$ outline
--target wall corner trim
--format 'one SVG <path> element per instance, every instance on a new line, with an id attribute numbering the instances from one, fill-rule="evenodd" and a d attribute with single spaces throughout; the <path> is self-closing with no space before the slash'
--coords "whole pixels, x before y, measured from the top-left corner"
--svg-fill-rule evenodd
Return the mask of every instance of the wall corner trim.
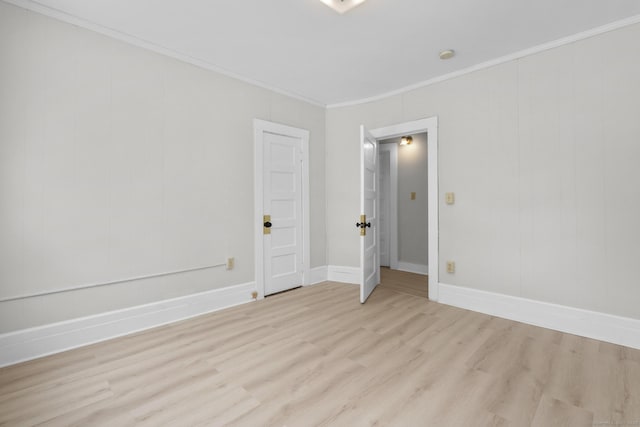
<path id="1" fill-rule="evenodd" d="M 6 366 L 119 337 L 231 307 L 252 301 L 251 293 L 256 290 L 255 282 L 241 284 L 123 309 L 7 333 L 0 335 L 0 367 Z"/>
<path id="2" fill-rule="evenodd" d="M 319 267 L 314 267 L 309 270 L 309 279 L 305 281 L 305 286 L 309 286 L 321 283 L 327 281 L 328 273 L 328 266 L 321 266 Z"/>
<path id="3" fill-rule="evenodd" d="M 327 280 L 329 281 L 345 283 L 358 284 L 360 283 L 360 267 L 341 266 L 329 265 L 327 268 L 328 272 L 327 276 Z"/>
<path id="4" fill-rule="evenodd" d="M 439 283 L 439 302 L 445 304 L 516 321 L 563 332 L 634 348 L 640 349 L 640 320 L 544 302 L 534 300 Z"/>

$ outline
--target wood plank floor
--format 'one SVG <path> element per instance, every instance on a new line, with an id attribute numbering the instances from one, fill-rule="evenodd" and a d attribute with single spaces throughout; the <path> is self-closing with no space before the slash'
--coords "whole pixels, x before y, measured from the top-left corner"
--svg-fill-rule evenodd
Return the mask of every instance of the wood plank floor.
<path id="1" fill-rule="evenodd" d="M 399 292 L 424 298 L 428 298 L 428 276 L 407 272 L 397 270 L 393 270 L 387 267 L 381 267 L 381 282 L 379 286 L 385 288 Z"/>
<path id="2" fill-rule="evenodd" d="M 0 370 L 0 425 L 105 426 L 147 425 L 336 426 L 396 425 L 401 426 L 551 426 L 636 425 L 640 422 L 640 351 L 565 334 L 434 303 L 418 297 L 379 287 L 364 306 L 358 303 L 358 286 L 328 282 L 197 318 L 29 362 Z"/>

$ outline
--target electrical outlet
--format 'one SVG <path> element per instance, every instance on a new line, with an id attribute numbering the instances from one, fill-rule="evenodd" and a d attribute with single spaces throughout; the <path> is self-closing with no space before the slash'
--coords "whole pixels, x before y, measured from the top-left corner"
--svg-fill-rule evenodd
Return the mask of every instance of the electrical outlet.
<path id="1" fill-rule="evenodd" d="M 445 194 L 445 199 L 446 203 L 450 205 L 454 204 L 455 200 L 455 196 L 453 192 L 449 192 Z"/>
<path id="2" fill-rule="evenodd" d="M 411 192 L 410 195 L 410 199 L 412 200 L 416 200 L 416 192 Z"/>
<path id="3" fill-rule="evenodd" d="M 234 268 L 235 262 L 234 257 L 228 257 L 226 263 L 226 268 L 227 270 L 231 270 Z"/>
<path id="4" fill-rule="evenodd" d="M 446 265 L 447 269 L 447 273 L 453 274 L 454 272 L 455 274 L 455 262 L 453 261 L 447 261 Z"/>

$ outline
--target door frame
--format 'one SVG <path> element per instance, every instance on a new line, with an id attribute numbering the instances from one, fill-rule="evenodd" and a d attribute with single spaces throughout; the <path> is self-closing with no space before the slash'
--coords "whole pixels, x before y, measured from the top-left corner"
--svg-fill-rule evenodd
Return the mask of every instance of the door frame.
<path id="1" fill-rule="evenodd" d="M 255 280 L 258 299 L 263 299 L 265 294 L 264 267 L 263 208 L 264 184 L 263 180 L 264 166 L 264 141 L 263 134 L 267 132 L 301 139 L 302 143 L 302 174 L 301 178 L 302 204 L 302 227 L 303 233 L 302 238 L 303 268 L 301 285 L 310 285 L 310 197 L 309 190 L 310 186 L 309 169 L 309 130 L 302 129 L 282 124 L 259 119 L 253 119 L 254 135 L 254 248 Z"/>
<path id="2" fill-rule="evenodd" d="M 389 253 L 390 269 L 398 269 L 399 258 L 398 251 L 398 144 L 382 143 L 379 146 L 379 151 L 385 151 L 389 152 L 390 158 L 390 171 L 389 175 L 390 185 L 390 192 L 389 196 L 390 210 L 388 221 L 390 222 L 389 245 Z"/>
<path id="3" fill-rule="evenodd" d="M 439 210 L 438 161 L 438 116 L 412 121 L 371 130 L 371 134 L 377 139 L 387 139 L 405 135 L 426 132 L 428 136 L 427 150 L 428 164 L 428 261 L 428 279 L 429 299 L 435 301 L 439 300 L 439 222 L 438 218 Z"/>

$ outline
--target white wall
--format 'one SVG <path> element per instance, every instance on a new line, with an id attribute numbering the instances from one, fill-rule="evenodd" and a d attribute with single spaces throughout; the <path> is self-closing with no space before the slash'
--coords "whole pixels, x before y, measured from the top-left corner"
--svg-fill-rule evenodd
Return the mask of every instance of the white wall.
<path id="1" fill-rule="evenodd" d="M 391 224 L 391 204 L 395 202 L 391 197 L 391 151 L 387 150 L 388 145 L 384 144 L 379 144 L 379 160 L 378 164 L 379 186 L 379 202 L 378 223 L 379 243 L 380 247 L 379 260 L 381 266 L 391 267 L 391 237 L 392 227 L 397 231 L 397 224 Z"/>
<path id="2" fill-rule="evenodd" d="M 439 169 L 440 193 L 456 192 L 456 205 L 440 204 L 440 262 L 441 282 L 640 319 L 640 223 L 640 169 L 637 164 L 640 158 L 640 85 L 637 80 L 640 75 L 640 25 L 635 25 L 368 104 L 330 109 L 327 113 L 327 170 L 340 170 L 341 174 L 327 174 L 327 252 L 329 265 L 358 266 L 358 235 L 351 225 L 358 214 L 358 126 L 363 123 L 369 129 L 439 115 Z M 456 274 L 444 273 L 446 260 L 456 260 Z"/>
<path id="3" fill-rule="evenodd" d="M 400 262 L 416 264 L 424 266 L 428 265 L 428 239 L 427 162 L 427 133 L 412 135 L 413 140 L 411 145 L 400 146 L 398 150 L 398 254 Z M 416 192 L 415 201 L 410 198 L 411 192 Z"/>
<path id="4" fill-rule="evenodd" d="M 227 255 L 236 257 L 236 269 L 227 272 L 223 267 L 104 287 L 0 303 L 0 332 L 4 332 L 174 297 L 254 280 L 253 251 L 253 118 L 261 118 L 310 130 L 311 216 L 311 266 L 325 265 L 325 113 L 324 109 L 202 69 L 0 2 L 0 243 L 0 298 L 224 262 Z"/>

